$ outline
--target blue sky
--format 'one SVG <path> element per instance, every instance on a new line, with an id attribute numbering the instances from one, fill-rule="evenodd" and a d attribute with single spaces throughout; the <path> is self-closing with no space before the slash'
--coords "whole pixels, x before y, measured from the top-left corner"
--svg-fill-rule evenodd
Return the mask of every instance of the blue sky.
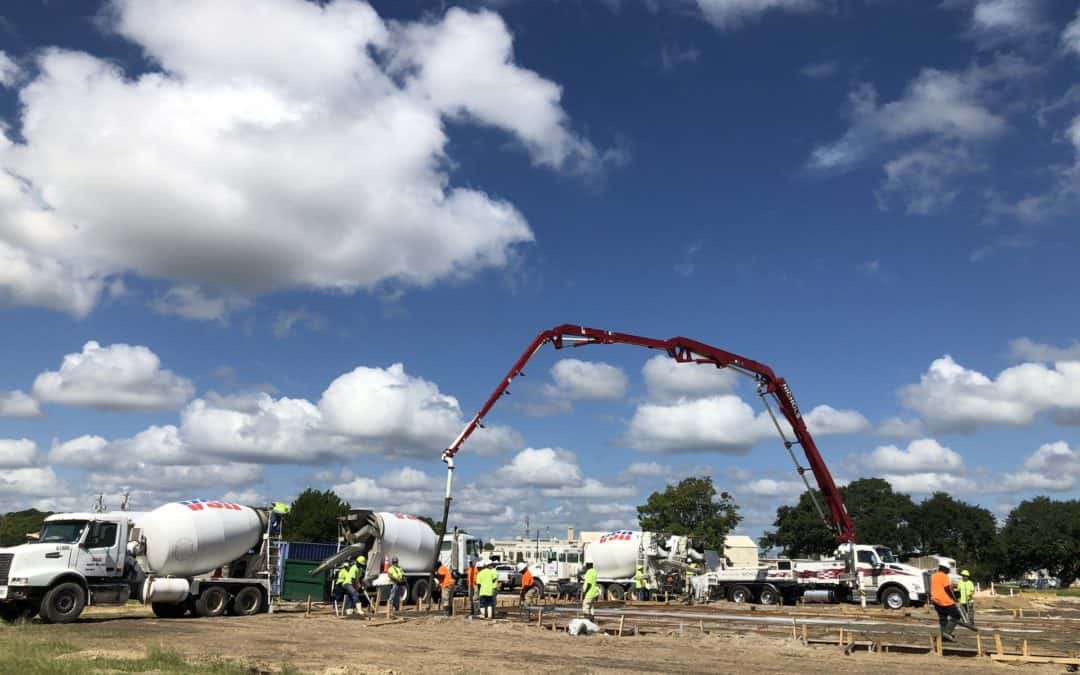
<path id="1" fill-rule="evenodd" d="M 838 480 L 881 475 L 917 498 L 940 488 L 1002 513 L 1029 495 L 1076 498 L 1080 479 L 1080 350 L 1074 308 L 1080 105 L 1077 3 L 959 0 L 916 4 L 877 0 L 705 0 L 678 2 L 331 3 L 321 7 L 296 0 L 231 4 L 118 2 L 18 3 L 0 20 L 0 260 L 0 310 L 6 337 L 0 383 L 0 504 L 84 509 L 100 491 L 113 497 L 127 487 L 145 506 L 180 496 L 282 499 L 310 486 L 337 489 L 358 505 L 436 513 L 444 468 L 437 457 L 536 332 L 566 322 L 661 337 L 684 335 L 761 360 L 788 379 Z M 648 492 L 689 474 L 707 474 L 736 495 L 754 536 L 799 492 L 796 478 L 748 383 L 664 368 L 639 349 L 600 346 L 561 354 L 548 347 L 459 456 L 458 523 L 489 533 L 521 532 L 525 515 L 552 531 L 629 526 Z"/>

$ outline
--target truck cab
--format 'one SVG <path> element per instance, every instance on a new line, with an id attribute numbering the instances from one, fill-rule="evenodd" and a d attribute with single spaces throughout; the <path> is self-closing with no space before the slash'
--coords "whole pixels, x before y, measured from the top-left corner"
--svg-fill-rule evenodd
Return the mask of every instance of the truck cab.
<path id="1" fill-rule="evenodd" d="M 852 582 L 853 600 L 859 601 L 861 595 L 865 595 L 868 601 L 877 601 L 891 609 L 900 609 L 906 605 L 920 606 L 926 603 L 927 591 L 923 571 L 910 565 L 902 564 L 888 547 L 876 545 L 845 544 L 836 550 L 836 557 L 844 560 Z"/>
<path id="2" fill-rule="evenodd" d="M 114 513 L 80 513 L 58 514 L 47 517 L 36 541 L 0 550 L 0 611 L 5 619 L 40 614 L 43 620 L 50 623 L 64 623 L 76 620 L 86 605 L 124 603 L 131 595 L 131 586 L 125 575 L 130 571 L 126 547 L 132 523 L 130 512 Z"/>

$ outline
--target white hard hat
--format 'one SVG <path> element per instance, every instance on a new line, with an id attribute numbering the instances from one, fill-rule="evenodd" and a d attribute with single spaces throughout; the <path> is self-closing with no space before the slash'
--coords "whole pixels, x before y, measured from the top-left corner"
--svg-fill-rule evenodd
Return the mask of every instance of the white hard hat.
<path id="1" fill-rule="evenodd" d="M 516 568 L 518 572 L 525 570 L 527 566 L 526 563 L 522 562 L 517 564 L 517 568 Z"/>

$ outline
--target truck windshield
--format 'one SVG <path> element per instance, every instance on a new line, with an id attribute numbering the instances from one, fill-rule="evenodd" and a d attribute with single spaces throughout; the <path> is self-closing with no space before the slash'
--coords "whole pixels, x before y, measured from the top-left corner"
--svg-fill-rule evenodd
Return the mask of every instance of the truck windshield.
<path id="1" fill-rule="evenodd" d="M 79 541 L 87 524 L 87 521 L 55 521 L 43 523 L 39 541 L 42 543 L 64 543 L 73 544 Z"/>
<path id="2" fill-rule="evenodd" d="M 898 561 L 889 548 L 885 547 L 874 547 L 882 563 L 897 563 Z"/>

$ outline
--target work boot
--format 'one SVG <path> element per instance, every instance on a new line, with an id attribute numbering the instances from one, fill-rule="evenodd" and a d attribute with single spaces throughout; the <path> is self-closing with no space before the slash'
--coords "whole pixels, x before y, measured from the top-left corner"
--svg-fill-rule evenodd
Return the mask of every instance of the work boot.
<path id="1" fill-rule="evenodd" d="M 943 640 L 950 642 L 955 642 L 958 640 L 952 632 L 942 632 L 941 636 Z"/>

